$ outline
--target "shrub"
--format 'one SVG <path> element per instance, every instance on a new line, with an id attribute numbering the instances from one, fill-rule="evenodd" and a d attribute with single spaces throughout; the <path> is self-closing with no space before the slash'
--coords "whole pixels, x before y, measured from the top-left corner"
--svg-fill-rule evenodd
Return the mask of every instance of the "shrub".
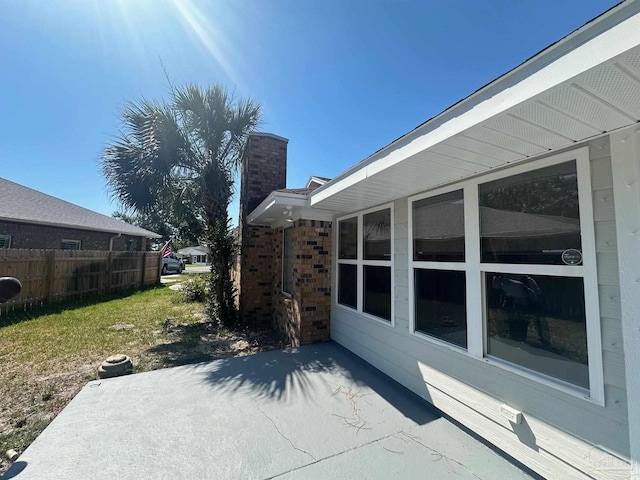
<path id="1" fill-rule="evenodd" d="M 207 283 L 207 274 L 201 275 L 191 275 L 190 278 L 181 283 L 181 292 L 182 300 L 186 302 L 204 302 L 207 296 L 207 292 L 208 288 Z"/>

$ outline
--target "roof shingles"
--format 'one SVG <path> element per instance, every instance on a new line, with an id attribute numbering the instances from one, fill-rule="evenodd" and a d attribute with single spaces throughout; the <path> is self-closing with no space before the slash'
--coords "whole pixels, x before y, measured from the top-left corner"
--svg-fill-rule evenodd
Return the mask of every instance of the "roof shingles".
<path id="1" fill-rule="evenodd" d="M 55 226 L 85 230 L 119 233 L 150 238 L 160 238 L 158 234 L 82 207 L 4 179 L 0 177 L 0 220 L 36 224 Z"/>

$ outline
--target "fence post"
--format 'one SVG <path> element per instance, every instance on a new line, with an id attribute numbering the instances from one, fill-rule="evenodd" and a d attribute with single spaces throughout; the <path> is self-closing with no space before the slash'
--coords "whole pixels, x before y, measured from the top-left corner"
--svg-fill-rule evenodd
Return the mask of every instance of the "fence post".
<path id="1" fill-rule="evenodd" d="M 46 297 L 47 303 L 51 303 L 54 295 L 53 289 L 55 277 L 55 250 L 47 251 L 46 258 Z"/>
<path id="2" fill-rule="evenodd" d="M 142 260 L 142 266 L 141 279 L 141 283 L 140 288 L 144 288 L 145 284 L 145 280 L 146 266 L 147 253 L 143 251 Z"/>
<path id="3" fill-rule="evenodd" d="M 106 292 L 107 294 L 111 293 L 112 275 L 112 262 L 113 260 L 112 255 L 112 251 L 109 251 L 107 256 L 106 283 L 105 281 Z"/>

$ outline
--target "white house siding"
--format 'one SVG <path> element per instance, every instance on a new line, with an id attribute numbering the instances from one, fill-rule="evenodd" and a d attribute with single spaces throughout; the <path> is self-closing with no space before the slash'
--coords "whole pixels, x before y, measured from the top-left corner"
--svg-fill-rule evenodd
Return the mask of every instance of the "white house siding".
<path id="1" fill-rule="evenodd" d="M 627 478 L 626 461 L 629 455 L 629 442 L 617 250 L 609 136 L 588 142 L 591 168 L 603 356 L 605 407 L 560 390 L 526 378 L 452 348 L 427 341 L 410 334 L 408 207 L 408 198 L 397 199 L 394 204 L 394 232 L 395 326 L 389 326 L 365 317 L 352 310 L 336 305 L 332 307 L 331 330 L 332 338 L 440 409 L 545 477 L 554 478 L 580 477 L 607 478 Z M 519 425 L 512 424 L 500 414 L 500 406 L 505 403 L 523 413 L 524 421 Z"/>
<path id="2" fill-rule="evenodd" d="M 622 309 L 622 335 L 624 340 L 627 392 L 628 402 L 630 447 L 632 462 L 632 478 L 640 478 L 640 370 L 638 366 L 638 352 L 640 352 L 640 328 L 638 328 L 640 315 L 640 253 L 638 237 L 640 230 L 640 186 L 637 181 L 640 177 L 640 128 L 634 127 L 619 131 L 611 135 L 612 166 L 614 182 L 614 196 L 617 207 L 616 216 L 616 230 L 618 238 L 618 261 L 621 287 L 620 294 Z"/>

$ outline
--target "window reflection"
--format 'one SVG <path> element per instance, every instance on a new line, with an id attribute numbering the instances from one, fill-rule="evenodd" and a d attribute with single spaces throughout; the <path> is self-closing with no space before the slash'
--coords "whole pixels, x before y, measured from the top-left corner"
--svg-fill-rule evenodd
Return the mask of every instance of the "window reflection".
<path id="1" fill-rule="evenodd" d="M 457 191 L 413 202 L 413 223 L 414 261 L 464 261 L 464 213 L 463 190 Z"/>
<path id="2" fill-rule="evenodd" d="M 391 254 L 391 214 L 390 209 L 386 209 L 364 215 L 363 219 L 364 237 L 364 260 L 390 260 Z"/>
<path id="3" fill-rule="evenodd" d="M 563 264 L 562 252 L 568 249 L 575 249 L 581 251 L 581 244 L 576 163 L 572 161 L 479 185 L 480 222 L 482 261 L 495 263 L 530 264 Z"/>
<path id="4" fill-rule="evenodd" d="M 358 221 L 357 217 L 339 221 L 339 250 L 338 254 L 340 259 L 357 259 L 357 237 Z"/>
<path id="5" fill-rule="evenodd" d="M 488 354 L 510 362 L 585 388 L 589 388 L 586 324 L 583 282 L 583 278 L 558 277 L 535 275 L 486 273 L 486 286 Z"/>
<path id="6" fill-rule="evenodd" d="M 465 282 L 465 273 L 460 271 L 448 271 L 415 269 L 415 330 L 466 348 L 467 344 L 467 328 L 465 298 L 466 287 Z"/>
<path id="7" fill-rule="evenodd" d="M 364 265 L 364 300 L 363 311 L 386 320 L 391 320 L 391 268 L 382 266 L 372 266 Z"/>
<path id="8" fill-rule="evenodd" d="M 349 306 L 353 308 L 357 308 L 357 266 L 349 264 L 338 264 L 338 303 Z"/>

